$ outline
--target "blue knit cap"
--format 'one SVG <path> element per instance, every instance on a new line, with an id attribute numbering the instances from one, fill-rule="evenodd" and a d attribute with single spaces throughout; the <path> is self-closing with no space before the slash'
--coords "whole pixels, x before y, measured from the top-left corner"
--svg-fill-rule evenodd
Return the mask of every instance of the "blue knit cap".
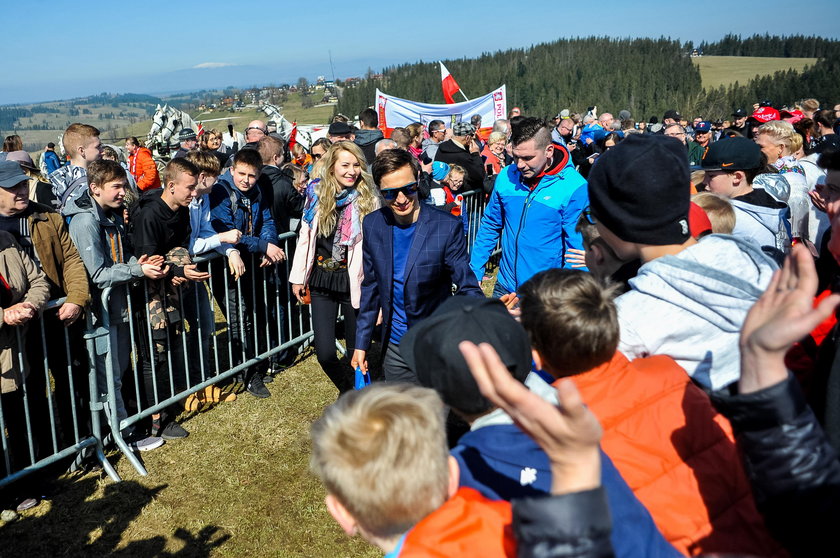
<path id="1" fill-rule="evenodd" d="M 432 176 L 434 180 L 439 182 L 443 180 L 448 174 L 450 170 L 450 166 L 444 162 L 436 161 L 432 163 Z"/>

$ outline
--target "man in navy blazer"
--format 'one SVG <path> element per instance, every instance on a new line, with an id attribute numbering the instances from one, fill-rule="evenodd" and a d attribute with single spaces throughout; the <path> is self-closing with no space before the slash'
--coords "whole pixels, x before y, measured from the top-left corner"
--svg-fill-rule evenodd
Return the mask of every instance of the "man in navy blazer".
<path id="1" fill-rule="evenodd" d="M 418 195 L 419 164 L 408 151 L 393 149 L 384 151 L 377 156 L 372 166 L 372 173 L 385 201 L 384 207 L 366 216 L 363 222 L 363 265 L 364 277 L 361 288 L 361 300 L 357 323 L 356 348 L 350 363 L 367 371 L 366 353 L 370 345 L 380 309 L 382 313 L 382 342 L 386 349 L 382 365 L 386 381 L 405 381 L 417 383 L 416 378 L 399 353 L 399 341 L 408 328 L 430 315 L 441 303 L 454 294 L 480 297 L 484 296 L 470 268 L 462 222 L 452 215 L 420 202 Z"/>

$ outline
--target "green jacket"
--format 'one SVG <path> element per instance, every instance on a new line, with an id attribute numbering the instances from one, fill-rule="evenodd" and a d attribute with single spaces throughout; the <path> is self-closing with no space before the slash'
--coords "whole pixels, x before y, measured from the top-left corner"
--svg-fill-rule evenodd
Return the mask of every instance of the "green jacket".
<path id="1" fill-rule="evenodd" d="M 697 143 L 693 141 L 688 141 L 688 151 L 689 165 L 693 167 L 699 167 L 706 152 L 706 148 Z"/>

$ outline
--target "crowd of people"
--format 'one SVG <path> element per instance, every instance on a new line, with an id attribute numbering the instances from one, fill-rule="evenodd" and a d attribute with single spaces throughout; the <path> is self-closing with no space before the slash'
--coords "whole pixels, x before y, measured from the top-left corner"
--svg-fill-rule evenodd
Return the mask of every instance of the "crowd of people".
<path id="1" fill-rule="evenodd" d="M 512 113 L 484 127 L 480 116 L 407 125 L 383 136 L 375 110 L 363 109 L 356 124 L 339 115 L 310 147 L 288 142 L 259 119 L 246 125 L 241 141 L 227 146 L 220 131 L 180 130 L 180 147 L 161 173 L 149 149 L 133 136 L 116 148 L 103 145 L 97 128 L 77 122 L 63 136 L 64 163 L 51 143 L 36 166 L 16 135 L 7 137 L 0 158 L 0 297 L 2 332 L 2 407 L 8 447 L 4 476 L 57 449 L 74 443 L 87 426 L 74 410 L 87 406 L 83 377 L 95 368 L 100 394 L 115 393 L 113 425 L 237 365 L 245 392 L 261 399 L 272 395 L 265 383 L 291 362 L 292 350 L 257 359 L 293 336 L 284 313 L 311 316 L 316 359 L 341 396 L 313 426 L 312 468 L 326 486 L 328 510 L 348 534 L 359 534 L 391 556 L 472 555 L 551 556 L 808 555 L 827 546 L 840 478 L 840 402 L 834 285 L 840 274 L 840 140 L 840 111 L 810 99 L 778 111 L 769 101 L 733 111 L 732 121 L 687 120 L 676 110 L 640 123 L 629 114 L 561 111 L 553 120 Z M 190 434 L 178 420 L 182 410 L 236 399 L 236 393 L 215 384 L 165 407 L 120 433 L 136 451 L 149 451 Z M 229 362 L 214 361 L 209 350 L 216 326 L 211 297 L 228 322 Z M 87 328 L 107 324 L 108 336 L 95 336 L 93 355 L 78 351 Z M 52 374 L 58 420 L 49 417 L 45 366 Z M 19 490 L 13 503 L 22 510 L 38 502 Z M 357 374 L 373 376 L 374 386 L 353 390 Z M 464 205 L 467 194 L 480 202 L 483 214 Z M 335 350 L 339 337 L 345 339 L 346 357 Z M 43 312 L 50 299 L 60 301 L 56 311 Z M 473 239 L 466 232 L 481 218 Z M 481 288 L 494 281 L 491 298 Z"/>

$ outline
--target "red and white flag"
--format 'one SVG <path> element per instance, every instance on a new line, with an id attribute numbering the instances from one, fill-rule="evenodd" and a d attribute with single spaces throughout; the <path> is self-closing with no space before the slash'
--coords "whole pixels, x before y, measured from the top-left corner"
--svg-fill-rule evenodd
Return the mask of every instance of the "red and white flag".
<path id="1" fill-rule="evenodd" d="M 288 148 L 290 152 L 293 147 L 296 143 L 297 130 L 297 126 L 296 122 L 293 122 L 293 127 L 288 140 Z"/>
<path id="2" fill-rule="evenodd" d="M 443 94 L 445 100 L 447 104 L 452 104 L 456 103 L 454 96 L 456 93 L 460 91 L 460 87 L 442 62 L 439 62 L 440 65 Z"/>

